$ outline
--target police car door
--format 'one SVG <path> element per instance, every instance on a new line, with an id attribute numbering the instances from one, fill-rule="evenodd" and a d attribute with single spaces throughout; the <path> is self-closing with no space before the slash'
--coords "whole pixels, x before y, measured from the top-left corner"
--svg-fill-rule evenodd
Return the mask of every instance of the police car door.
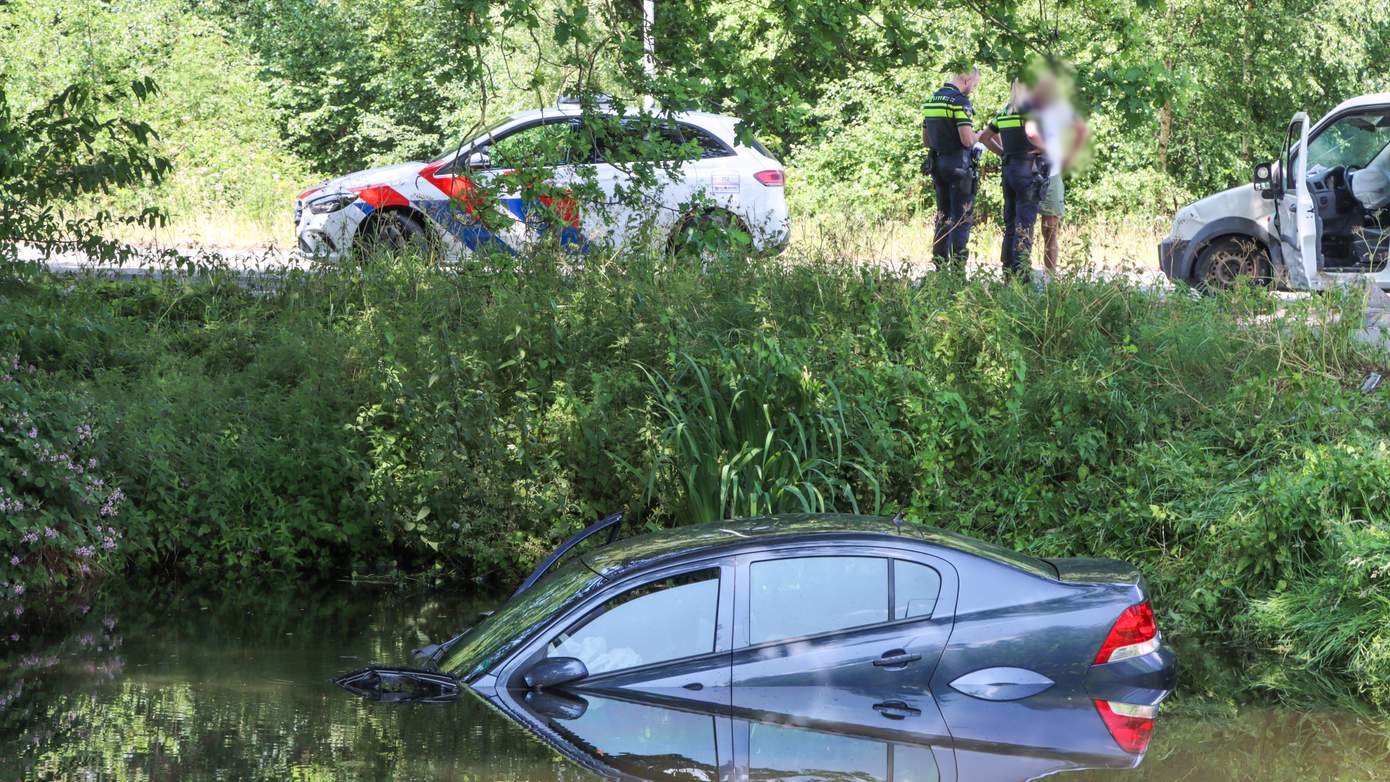
<path id="1" fill-rule="evenodd" d="M 1280 168 L 1280 194 L 1276 207 L 1276 220 L 1285 265 L 1294 288 L 1312 289 L 1321 288 L 1322 284 L 1318 276 L 1320 241 L 1320 218 L 1307 181 L 1307 154 L 1309 131 L 1309 119 L 1306 113 L 1298 112 L 1292 119 L 1289 125 Z"/>
<path id="2" fill-rule="evenodd" d="M 679 157 L 682 147 L 682 141 L 674 125 L 660 118 L 634 116 L 608 122 L 596 135 L 597 156 L 594 173 L 600 200 L 591 236 L 618 246 L 644 231 L 664 228 L 674 222 L 675 204 L 689 200 L 688 191 L 695 181 L 687 178 Z"/>
<path id="3" fill-rule="evenodd" d="M 487 246 L 514 252 L 531 246 L 544 237 L 556 237 L 563 244 L 579 242 L 580 210 L 571 193 L 576 171 L 572 160 L 577 122 L 563 115 L 556 115 L 507 131 L 470 155 L 469 165 L 474 169 L 472 177 L 479 189 L 473 232 L 458 237 L 471 251 Z"/>

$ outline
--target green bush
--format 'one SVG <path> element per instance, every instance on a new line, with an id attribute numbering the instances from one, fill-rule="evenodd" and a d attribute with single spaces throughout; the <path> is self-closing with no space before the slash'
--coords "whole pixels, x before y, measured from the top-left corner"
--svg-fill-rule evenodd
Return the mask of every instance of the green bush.
<path id="1" fill-rule="evenodd" d="M 1390 486 L 1384 397 L 1358 392 L 1361 375 L 1384 358 L 1353 338 L 1360 300 L 1340 294 L 1288 304 L 1251 290 L 1222 297 L 1161 296 L 1118 282 L 1063 280 L 1042 288 L 912 277 L 823 258 L 736 261 L 703 273 L 644 256 L 574 258 L 545 252 L 443 269 L 417 259 L 381 260 L 319 273 L 271 276 L 250 292 L 224 272 L 122 283 L 14 276 L 0 291 L 0 351 L 36 363 L 33 395 L 80 401 L 100 436 L 104 468 L 130 499 L 122 515 L 124 564 L 137 571 L 251 579 L 279 573 L 510 583 L 564 537 L 609 511 L 624 509 L 648 530 L 728 515 L 809 510 L 906 512 L 910 521 L 955 529 L 1044 556 L 1113 556 L 1136 562 L 1151 580 L 1164 629 L 1178 641 L 1276 651 L 1301 667 L 1360 685 L 1368 698 L 1385 699 L 1384 503 Z"/>
<path id="2" fill-rule="evenodd" d="M 17 356 L 0 356 L 0 551 L 4 552 L 0 568 L 0 601 L 21 598 L 28 589 L 73 585 L 97 574 L 106 562 L 116 559 L 125 522 L 121 517 L 126 498 L 120 486 L 103 477 L 107 472 L 99 427 L 94 426 L 90 401 L 79 392 L 69 391 Z"/>

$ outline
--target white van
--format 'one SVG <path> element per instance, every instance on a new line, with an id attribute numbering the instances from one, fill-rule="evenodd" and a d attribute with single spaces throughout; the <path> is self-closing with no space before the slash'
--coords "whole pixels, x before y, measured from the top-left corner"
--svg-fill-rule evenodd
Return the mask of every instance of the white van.
<path id="1" fill-rule="evenodd" d="M 1372 275 L 1379 288 L 1390 289 L 1390 131 L 1390 93 L 1378 93 L 1345 101 L 1314 124 L 1303 111 L 1295 114 L 1288 126 L 1283 156 L 1255 167 L 1253 182 L 1202 199 L 1177 211 L 1170 235 L 1159 246 L 1160 267 L 1169 278 L 1202 287 L 1226 287 L 1242 276 L 1299 290 L 1321 290 L 1348 280 L 1351 275 Z"/>

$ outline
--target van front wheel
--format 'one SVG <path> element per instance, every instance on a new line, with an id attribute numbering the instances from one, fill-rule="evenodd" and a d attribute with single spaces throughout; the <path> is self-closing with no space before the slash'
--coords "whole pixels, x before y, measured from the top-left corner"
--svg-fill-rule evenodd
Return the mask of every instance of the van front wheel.
<path id="1" fill-rule="evenodd" d="M 1250 237 L 1228 236 L 1211 241 L 1198 254 L 1194 272 L 1194 280 L 1199 288 L 1206 290 L 1228 289 L 1234 287 L 1239 279 L 1245 278 L 1255 284 L 1266 286 L 1272 281 L 1272 273 L 1268 253 L 1258 241 Z"/>

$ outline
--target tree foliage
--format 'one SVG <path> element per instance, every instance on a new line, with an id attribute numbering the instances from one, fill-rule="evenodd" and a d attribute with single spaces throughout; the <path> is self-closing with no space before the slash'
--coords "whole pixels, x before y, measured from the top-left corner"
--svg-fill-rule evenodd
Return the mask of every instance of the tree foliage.
<path id="1" fill-rule="evenodd" d="M 1390 58 L 1390 3 L 1385 0 L 1276 0 L 1231 3 L 1212 0 L 934 0 L 924 3 L 901 0 L 795 0 L 762 4 L 731 0 L 657 0 L 654 72 L 645 69 L 640 3 L 631 0 L 282 0 L 18 1 L 8 4 L 0 40 L 20 53 L 10 68 L 13 106 L 34 108 L 80 78 L 127 79 L 133 69 L 154 74 L 168 88 L 158 104 L 127 108 L 128 116 L 150 122 L 163 133 L 176 174 L 159 201 L 179 211 L 252 213 L 269 222 L 282 219 L 280 203 L 314 171 L 330 176 L 375 164 L 435 157 L 516 109 L 552 105 L 558 95 L 612 95 L 619 106 L 636 106 L 649 94 L 665 109 L 704 109 L 736 114 L 796 171 L 798 186 L 789 191 L 803 217 L 902 217 L 926 203 L 916 170 L 918 106 L 952 66 L 975 62 L 987 73 L 976 102 L 985 116 L 1002 102 L 1008 79 L 1044 63 L 1073 76 L 1081 104 L 1096 130 L 1093 161 L 1072 192 L 1082 210 L 1109 213 L 1164 210 L 1189 197 L 1245 181 L 1252 162 L 1272 155 L 1287 117 L 1298 108 L 1318 114 L 1346 97 L 1387 86 L 1390 78 L 1375 66 Z"/>
<path id="2" fill-rule="evenodd" d="M 12 240 L 23 239 L 38 243 L 46 251 L 67 247 L 94 256 L 108 256 L 116 250 L 103 236 L 103 229 L 115 222 L 150 224 L 162 218 L 158 211 L 146 209 L 134 216 L 120 215 L 104 210 L 76 212 L 68 208 L 73 197 L 158 182 L 168 170 L 168 161 L 151 149 L 155 134 L 149 124 L 115 115 L 111 108 L 128 99 L 143 100 L 157 93 L 153 81 L 140 79 L 124 84 L 75 82 L 34 110 L 15 116 L 4 100 L 4 84 L 0 81 L 0 261 L 16 252 Z"/>

